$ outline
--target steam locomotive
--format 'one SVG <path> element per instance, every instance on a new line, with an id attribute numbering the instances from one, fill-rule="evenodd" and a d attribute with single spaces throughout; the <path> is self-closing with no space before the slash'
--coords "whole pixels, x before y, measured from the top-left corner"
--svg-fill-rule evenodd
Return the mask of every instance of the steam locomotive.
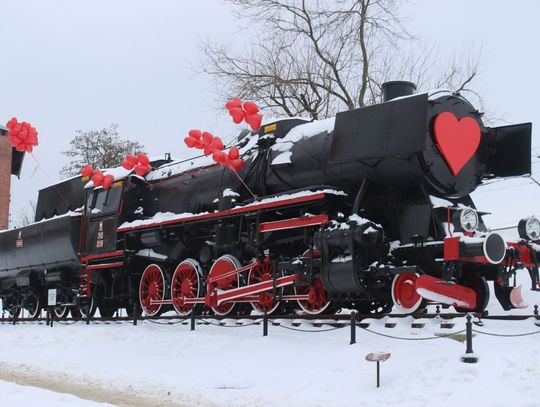
<path id="1" fill-rule="evenodd" d="M 34 224 L 0 233 L 0 295 L 5 309 L 15 316 L 23 309 L 36 318 L 44 306 L 51 305 L 57 317 L 93 315 L 97 308 L 104 317 L 123 307 L 129 315 L 142 312 L 152 316 L 173 308 L 179 315 L 206 312 L 222 315 L 251 312 L 331 312 L 343 307 L 366 313 L 383 313 L 392 309 L 411 314 L 432 301 L 461 310 L 484 311 L 491 293 L 487 281 L 494 281 L 494 293 L 505 311 L 523 305 L 511 278 L 516 272 L 529 271 L 532 290 L 539 290 L 540 222 L 532 216 L 519 223 L 520 239 L 507 243 L 499 234 L 489 232 L 483 219 L 486 214 L 476 208 L 469 194 L 486 180 L 531 173 L 531 123 L 489 128 L 484 125 L 481 113 L 460 94 L 445 92 L 415 94 L 416 85 L 403 81 L 385 83 L 383 103 L 337 113 L 335 118 L 318 121 L 291 118 L 264 124 L 258 132 L 243 131 L 235 141 L 246 165 L 238 172 L 220 166 L 204 155 L 183 161 L 152 160 L 152 172 L 142 177 L 122 168 L 107 171 L 116 178 L 110 189 L 95 187 L 88 178 L 80 176 L 40 190 Z"/>

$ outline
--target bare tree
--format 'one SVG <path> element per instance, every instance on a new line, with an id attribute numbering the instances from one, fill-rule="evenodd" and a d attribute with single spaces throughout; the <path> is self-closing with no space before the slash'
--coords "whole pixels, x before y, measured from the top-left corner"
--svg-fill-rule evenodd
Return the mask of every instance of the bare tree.
<path id="1" fill-rule="evenodd" d="M 245 53 L 234 52 L 228 45 L 206 42 L 200 45 L 204 56 L 200 70 L 213 77 L 220 97 L 236 96 L 258 101 L 263 108 L 288 116 L 307 115 L 315 119 L 335 114 L 339 110 L 355 108 L 380 101 L 382 82 L 393 79 L 413 80 L 422 88 L 441 87 L 464 90 L 476 76 L 478 69 L 478 58 L 469 58 L 465 65 L 457 56 L 452 60 L 437 64 L 441 60 L 435 47 L 423 47 L 406 29 L 398 13 L 400 0 L 227 0 L 234 5 L 238 16 L 258 28 L 257 42 Z"/>
<path id="2" fill-rule="evenodd" d="M 26 226 L 34 222 L 37 202 L 33 200 L 29 200 L 26 206 L 19 207 L 15 217 L 10 216 L 10 227 L 14 227 L 18 228 Z"/>
<path id="3" fill-rule="evenodd" d="M 96 168 L 102 169 L 115 167 L 119 166 L 127 154 L 136 154 L 142 152 L 144 147 L 137 141 L 122 140 L 118 133 L 118 125 L 112 123 L 107 129 L 88 131 L 76 130 L 77 135 L 70 141 L 71 149 L 62 153 L 72 160 L 62 168 L 61 175 L 66 176 L 73 176 L 78 174 L 84 165 L 89 164 Z"/>

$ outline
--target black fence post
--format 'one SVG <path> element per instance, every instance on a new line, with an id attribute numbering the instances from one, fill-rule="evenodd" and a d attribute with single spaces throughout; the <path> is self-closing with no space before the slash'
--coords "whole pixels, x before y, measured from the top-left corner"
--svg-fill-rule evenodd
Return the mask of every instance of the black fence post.
<path id="1" fill-rule="evenodd" d="M 195 313 L 193 309 L 190 315 L 190 331 L 194 331 L 195 329 Z"/>
<path id="2" fill-rule="evenodd" d="M 13 325 L 16 325 L 18 312 L 14 312 L 13 317 L 13 322 L 12 320 Z"/>
<path id="3" fill-rule="evenodd" d="M 266 311 L 265 310 L 263 317 L 263 337 L 268 336 L 268 315 Z"/>
<path id="4" fill-rule="evenodd" d="M 50 326 L 52 329 L 53 325 L 54 317 L 54 312 L 51 311 L 50 314 Z"/>
<path id="5" fill-rule="evenodd" d="M 138 314 L 137 306 L 135 302 L 133 302 L 132 313 L 133 311 L 133 326 L 137 326 L 137 322 Z"/>
<path id="6" fill-rule="evenodd" d="M 463 362 L 468 363 L 476 363 L 479 359 L 474 355 L 472 347 L 472 321 L 471 323 L 472 318 L 470 314 L 467 314 L 466 319 L 467 319 L 466 326 L 466 353 L 461 358 Z"/>
<path id="7" fill-rule="evenodd" d="M 538 305 L 534 305 L 534 314 L 537 318 L 539 315 L 539 309 Z"/>
<path id="8" fill-rule="evenodd" d="M 350 345 L 355 344 L 356 342 L 356 312 L 353 311 L 351 314 L 351 318 L 350 325 L 351 329 L 350 334 Z"/>
<path id="9" fill-rule="evenodd" d="M 380 386 L 380 361 L 377 361 L 377 388 L 381 387 Z"/>
<path id="10" fill-rule="evenodd" d="M 46 326 L 49 326 L 50 322 L 50 313 L 49 308 L 47 308 L 46 313 Z"/>

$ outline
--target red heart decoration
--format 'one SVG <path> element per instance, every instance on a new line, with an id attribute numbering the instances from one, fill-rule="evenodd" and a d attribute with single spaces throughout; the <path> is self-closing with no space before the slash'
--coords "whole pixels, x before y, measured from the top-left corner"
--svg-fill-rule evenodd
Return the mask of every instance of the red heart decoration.
<path id="1" fill-rule="evenodd" d="M 259 112 L 259 109 L 256 103 L 250 101 L 246 101 L 245 103 L 244 101 L 243 107 L 246 112 L 247 115 L 255 114 Z"/>
<path id="2" fill-rule="evenodd" d="M 260 129 L 262 121 L 262 115 L 259 113 L 254 113 L 256 114 L 251 114 L 247 116 L 246 116 L 245 120 L 247 124 L 251 127 L 253 131 L 257 131 Z"/>
<path id="3" fill-rule="evenodd" d="M 455 115 L 449 112 L 444 112 L 437 115 L 434 124 L 434 136 L 439 149 L 454 176 L 458 174 L 465 165 L 474 155 L 480 143 L 481 135 L 481 130 L 479 125 L 476 120 L 471 117 L 465 117 L 458 120 Z"/>
<path id="4" fill-rule="evenodd" d="M 112 174 L 108 174 L 104 176 L 103 181 L 103 188 L 106 190 L 110 189 L 114 181 L 114 177 Z"/>
<path id="5" fill-rule="evenodd" d="M 94 174 L 91 178 L 92 181 L 94 185 L 94 187 L 98 187 L 103 185 L 104 180 L 104 176 L 102 172 L 99 170 L 94 170 Z"/>
<path id="6" fill-rule="evenodd" d="M 235 99 L 234 97 L 231 101 L 227 102 L 225 106 L 226 106 L 227 110 L 230 110 L 234 108 L 242 108 L 242 104 L 241 100 L 237 97 Z"/>
<path id="7" fill-rule="evenodd" d="M 245 113 L 243 109 L 235 107 L 235 108 L 230 109 L 229 112 L 232 118 L 234 123 L 237 124 L 241 123 L 244 119 L 245 117 Z"/>

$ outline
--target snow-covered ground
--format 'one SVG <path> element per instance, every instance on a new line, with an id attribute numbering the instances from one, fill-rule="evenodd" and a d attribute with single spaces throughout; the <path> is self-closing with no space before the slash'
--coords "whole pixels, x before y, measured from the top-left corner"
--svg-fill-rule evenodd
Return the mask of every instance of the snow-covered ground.
<path id="1" fill-rule="evenodd" d="M 426 320 L 424 328 L 411 328 L 412 318 L 394 318 L 397 325 L 393 329 L 384 327 L 386 320 L 371 320 L 370 332 L 358 328 L 356 345 L 349 345 L 349 327 L 317 333 L 292 331 L 290 322 L 283 321 L 281 326 L 270 326 L 269 337 L 262 337 L 262 326 L 226 327 L 199 324 L 193 333 L 186 324 L 164 325 L 140 321 L 138 327 L 125 323 L 86 326 L 82 323 L 67 325 L 55 324 L 52 328 L 39 324 L 0 325 L 1 342 L 0 372 L 21 371 L 25 376 L 46 378 L 58 388 L 62 383 L 75 385 L 75 390 L 68 390 L 77 395 L 76 385 L 94 389 L 97 394 L 129 394 L 133 397 L 160 401 L 153 405 L 209 406 L 398 406 L 402 407 L 474 405 L 507 406 L 539 406 L 540 356 L 536 351 L 540 335 L 511 338 L 476 334 L 473 343 L 480 362 L 471 366 L 460 361 L 465 349 L 462 336 L 420 340 L 462 331 L 465 327 L 463 319 L 457 320 L 454 329 L 442 329 L 439 320 Z M 483 327 L 475 326 L 476 330 L 490 333 L 511 334 L 540 331 L 533 319 L 515 322 L 486 320 Z M 391 352 L 391 358 L 382 365 L 382 386 L 378 390 L 375 385 L 375 364 L 365 361 L 366 354 L 377 351 Z M 38 393 L 13 391 L 0 387 L 2 400 L 15 401 L 20 397 L 38 397 Z M 302 324 L 299 329 L 315 330 L 332 328 L 327 324 L 320 328 Z M 381 334 L 409 339 L 400 340 L 375 334 Z M 133 405 L 127 397 L 121 405 Z"/>
<path id="2" fill-rule="evenodd" d="M 74 407 L 104 407 L 109 405 L 81 399 L 69 394 L 62 393 L 58 393 L 34 387 L 20 385 L 13 383 L 0 380 L 0 399 L 5 406 L 46 407 L 55 407 L 59 406 Z"/>

